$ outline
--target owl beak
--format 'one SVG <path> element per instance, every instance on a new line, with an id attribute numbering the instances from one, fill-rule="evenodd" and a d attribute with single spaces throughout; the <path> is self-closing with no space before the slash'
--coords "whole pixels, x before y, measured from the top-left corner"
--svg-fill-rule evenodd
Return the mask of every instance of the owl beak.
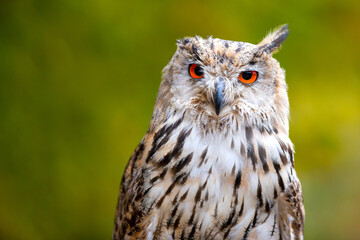
<path id="1" fill-rule="evenodd" d="M 215 110 L 218 116 L 223 106 L 224 93 L 225 83 L 223 79 L 223 78 L 220 77 L 216 83 L 215 86 L 215 91 L 213 95 L 213 99 Z"/>

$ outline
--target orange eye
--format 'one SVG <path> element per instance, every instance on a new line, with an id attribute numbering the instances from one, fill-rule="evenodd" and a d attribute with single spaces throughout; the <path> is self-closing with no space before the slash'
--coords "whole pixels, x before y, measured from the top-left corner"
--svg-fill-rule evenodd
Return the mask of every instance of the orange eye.
<path id="1" fill-rule="evenodd" d="M 190 76 L 194 78 L 199 79 L 204 77 L 204 73 L 203 69 L 200 65 L 196 64 L 190 64 L 189 67 L 189 72 Z"/>
<path id="2" fill-rule="evenodd" d="M 258 76 L 258 72 L 256 71 L 245 71 L 241 72 L 238 78 L 241 82 L 249 84 L 255 82 L 257 80 Z"/>

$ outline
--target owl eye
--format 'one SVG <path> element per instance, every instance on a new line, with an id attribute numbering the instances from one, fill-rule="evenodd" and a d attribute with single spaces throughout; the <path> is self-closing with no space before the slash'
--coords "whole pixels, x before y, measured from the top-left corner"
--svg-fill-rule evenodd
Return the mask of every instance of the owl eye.
<path id="1" fill-rule="evenodd" d="M 256 71 L 245 71 L 241 72 L 238 78 L 241 82 L 249 84 L 255 82 L 257 80 L 258 76 L 258 72 Z"/>
<path id="2" fill-rule="evenodd" d="M 199 79 L 204 77 L 204 73 L 203 69 L 200 65 L 196 64 L 190 64 L 189 67 L 189 72 L 190 76 L 194 78 Z"/>

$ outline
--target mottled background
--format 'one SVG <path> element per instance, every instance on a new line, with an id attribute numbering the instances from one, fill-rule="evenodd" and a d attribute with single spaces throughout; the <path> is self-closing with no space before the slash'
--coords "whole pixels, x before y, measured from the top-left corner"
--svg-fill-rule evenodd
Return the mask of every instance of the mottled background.
<path id="1" fill-rule="evenodd" d="M 275 56 L 286 70 L 291 108 L 291 137 L 296 147 L 296 167 L 303 184 L 306 212 L 305 239 L 360 239 L 360 81 L 360 29 L 360 2 L 355 0 L 249 1 L 160 1 L 88 0 L 84 1 L 66 0 L 51 1 L 47 0 L 0 0 L 0 239 L 110 239 L 119 183 L 127 160 L 147 129 L 161 76 L 161 71 L 176 49 L 175 40 L 186 36 L 201 35 L 258 43 L 271 28 L 289 22 L 290 34 L 281 51 Z"/>

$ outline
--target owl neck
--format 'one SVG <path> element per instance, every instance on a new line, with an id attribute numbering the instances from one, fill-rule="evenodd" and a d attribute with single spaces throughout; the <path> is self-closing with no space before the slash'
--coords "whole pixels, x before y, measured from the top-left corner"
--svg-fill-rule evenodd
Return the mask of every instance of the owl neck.
<path id="1" fill-rule="evenodd" d="M 152 131 L 171 122 L 181 118 L 181 119 L 191 123 L 199 132 L 203 136 L 210 134 L 215 134 L 219 136 L 236 136 L 239 132 L 247 128 L 255 129 L 262 133 L 266 132 L 269 134 L 283 134 L 288 136 L 289 125 L 287 112 L 275 111 L 275 109 L 267 110 L 260 109 L 254 110 L 245 106 L 239 108 L 238 106 L 234 111 L 220 118 L 216 116 L 212 115 L 205 111 L 198 111 L 194 109 L 180 109 L 168 107 L 166 110 L 159 108 L 153 113 L 149 131 Z"/>

